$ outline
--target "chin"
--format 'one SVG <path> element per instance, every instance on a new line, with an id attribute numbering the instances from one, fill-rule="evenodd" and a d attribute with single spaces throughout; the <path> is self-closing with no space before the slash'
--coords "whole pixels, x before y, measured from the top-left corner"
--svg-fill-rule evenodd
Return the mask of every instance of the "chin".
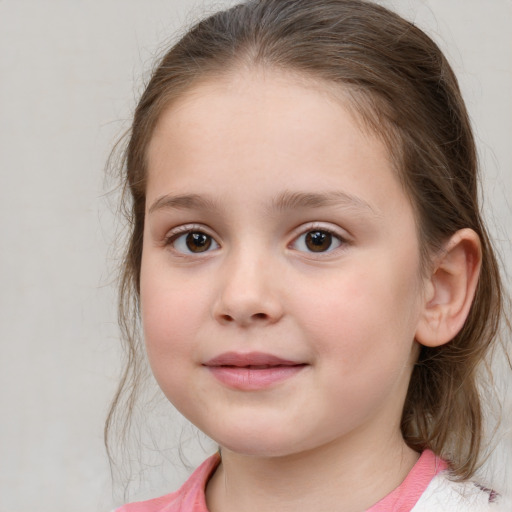
<path id="1" fill-rule="evenodd" d="M 268 444 L 248 443 L 228 443 L 220 445 L 221 449 L 224 449 L 242 456 L 258 458 L 264 458 L 268 459 L 286 457 L 294 454 L 296 450 L 287 450 L 286 447 L 280 446 L 268 446 Z"/>
<path id="2" fill-rule="evenodd" d="M 314 446 L 305 446 L 298 440 L 293 439 L 290 435 L 290 431 L 286 432 L 274 432 L 270 429 L 266 429 L 265 431 L 248 433 L 247 431 L 241 431 L 227 435 L 225 434 L 214 439 L 222 448 L 237 454 L 252 457 L 273 458 L 290 456 L 314 448 Z"/>

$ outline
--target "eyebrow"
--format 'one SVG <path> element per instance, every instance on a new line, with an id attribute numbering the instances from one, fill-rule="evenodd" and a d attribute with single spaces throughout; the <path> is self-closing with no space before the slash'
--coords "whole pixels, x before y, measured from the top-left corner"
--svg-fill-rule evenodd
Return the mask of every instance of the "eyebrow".
<path id="1" fill-rule="evenodd" d="M 374 215 L 378 215 L 376 209 L 363 199 L 340 191 L 331 191 L 319 193 L 309 193 L 285 191 L 279 194 L 272 203 L 272 209 L 280 211 L 301 208 L 307 208 L 340 207 L 362 213 L 370 213 Z"/>
<path id="2" fill-rule="evenodd" d="M 356 196 L 339 191 L 331 191 L 319 193 L 285 191 L 281 193 L 272 201 L 267 209 L 268 213 L 284 211 L 303 208 L 308 209 L 312 209 L 326 207 L 339 207 L 354 211 L 355 213 L 370 214 L 377 216 L 380 214 L 369 203 Z M 148 211 L 149 215 L 155 211 L 168 209 L 199 210 L 218 211 L 222 209 L 219 203 L 213 199 L 206 196 L 195 194 L 185 194 L 183 195 L 165 195 L 160 197 L 153 202 Z"/>
<path id="3" fill-rule="evenodd" d="M 183 209 L 185 210 L 190 209 L 218 210 L 219 208 L 215 201 L 207 197 L 196 194 L 187 194 L 185 195 L 177 195 L 179 196 L 165 195 L 160 197 L 153 202 L 148 211 L 149 215 L 150 214 L 157 210 L 168 209 Z"/>

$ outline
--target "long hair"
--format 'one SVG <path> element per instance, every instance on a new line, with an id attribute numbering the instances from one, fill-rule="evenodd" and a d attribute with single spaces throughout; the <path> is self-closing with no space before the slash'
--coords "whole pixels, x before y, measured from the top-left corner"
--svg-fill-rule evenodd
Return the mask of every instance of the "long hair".
<path id="1" fill-rule="evenodd" d="M 106 423 L 106 440 L 113 424 L 124 415 L 119 406 L 129 413 L 136 398 L 143 351 L 137 325 L 147 169 L 146 152 L 156 124 L 163 110 L 192 87 L 201 81 L 236 72 L 242 66 L 259 66 L 298 73 L 339 88 L 348 99 L 348 104 L 365 127 L 379 136 L 387 146 L 398 175 L 415 211 L 423 268 L 427 269 L 432 256 L 454 232 L 463 228 L 471 228 L 479 235 L 482 246 L 482 268 L 474 302 L 461 332 L 447 344 L 434 348 L 423 347 L 413 371 L 403 411 L 401 426 L 403 437 L 409 446 L 418 451 L 428 448 L 450 460 L 453 473 L 460 478 L 470 478 L 477 466 L 482 440 L 482 408 L 477 383 L 477 369 L 496 338 L 503 309 L 503 291 L 497 262 L 480 211 L 478 200 L 478 168 L 475 144 L 467 113 L 454 73 L 437 45 L 417 27 L 381 6 L 359 0 L 250 0 L 200 21 L 166 53 L 153 73 L 136 109 L 126 150 L 122 174 L 131 233 L 124 257 L 120 282 L 119 317 L 127 349 L 127 364 Z M 125 414 L 123 424 L 129 424 Z"/>

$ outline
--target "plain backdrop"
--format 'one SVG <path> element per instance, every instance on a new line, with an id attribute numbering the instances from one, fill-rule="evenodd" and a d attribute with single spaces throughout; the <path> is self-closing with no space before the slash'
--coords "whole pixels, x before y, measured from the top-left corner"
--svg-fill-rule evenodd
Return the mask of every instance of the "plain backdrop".
<path id="1" fill-rule="evenodd" d="M 105 185 L 104 166 L 114 141 L 128 127 L 130 115 L 157 53 L 177 29 L 213 9 L 211 2 L 179 0 L 0 0 L 0 414 L 0 512 L 106 512 L 122 501 L 120 484 L 113 487 L 102 439 L 103 420 L 119 373 L 119 347 L 112 271 L 116 262 L 113 249 L 115 214 L 110 184 Z M 431 34 L 448 55 L 459 78 L 475 129 L 484 176 L 485 208 L 505 262 L 511 262 L 510 240 L 512 233 L 512 5 L 511 0 L 392 0 L 383 3 L 396 9 Z M 131 500 L 174 490 L 189 472 L 181 462 L 179 440 L 195 436 L 181 421 L 167 421 L 165 462 L 144 463 L 128 487 Z M 494 475 L 495 485 L 502 486 L 512 478 L 511 398 L 505 391 L 512 378 L 503 365 L 495 365 L 498 390 L 504 402 L 504 420 L 498 436 L 499 446 L 483 471 Z M 187 457 L 192 465 L 205 456 L 200 446 L 189 440 Z M 152 445 L 141 446 L 150 456 L 157 455 Z"/>

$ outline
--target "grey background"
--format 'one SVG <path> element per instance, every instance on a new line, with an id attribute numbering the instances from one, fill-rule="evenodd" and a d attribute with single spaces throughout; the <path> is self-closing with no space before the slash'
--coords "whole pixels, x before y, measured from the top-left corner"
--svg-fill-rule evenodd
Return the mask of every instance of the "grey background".
<path id="1" fill-rule="evenodd" d="M 156 54 L 175 29 L 214 9 L 212 2 L 199 3 L 192 0 L 6 0 L 0 1 L 0 394 L 0 512 L 108 511 L 122 500 L 119 484 L 112 490 L 108 465 L 102 443 L 102 424 L 120 367 L 112 270 L 117 262 L 113 251 L 115 195 L 104 182 L 103 168 L 113 143 L 127 126 L 131 111 Z M 445 50 L 458 74 L 475 128 L 484 173 L 485 207 L 505 260 L 510 262 L 512 183 L 512 2 L 508 0 L 394 0 L 382 3 L 391 6 L 429 32 Z M 157 406 L 167 427 L 163 464 L 150 443 L 142 445 L 143 463 L 140 476 L 130 484 L 131 499 L 138 499 L 175 489 L 188 473 L 180 458 L 179 442 L 185 439 L 188 459 L 193 465 L 205 455 L 194 439 L 194 432 L 163 407 Z M 512 479 L 511 399 L 504 393 L 512 378 L 503 364 L 495 364 L 496 385 L 505 403 L 498 448 L 483 470 L 499 487 Z M 154 436 L 164 437 L 161 425 Z"/>

